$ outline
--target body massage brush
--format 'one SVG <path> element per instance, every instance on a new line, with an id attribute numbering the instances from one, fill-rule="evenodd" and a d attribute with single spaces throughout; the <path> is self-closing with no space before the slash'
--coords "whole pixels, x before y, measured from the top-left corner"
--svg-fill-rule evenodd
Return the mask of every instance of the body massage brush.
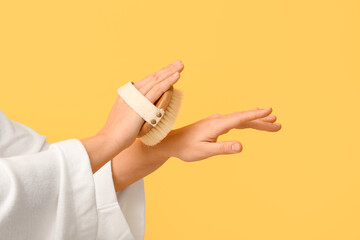
<path id="1" fill-rule="evenodd" d="M 180 108 L 183 95 L 182 91 L 171 86 L 167 91 L 163 93 L 160 97 L 154 104 L 138 91 L 133 84 L 134 83 L 130 81 L 119 88 L 117 92 L 123 99 L 138 115 L 142 117 L 145 121 L 140 130 L 139 137 L 144 144 L 150 146 L 155 145 L 165 138 L 172 128 L 176 120 Z"/>

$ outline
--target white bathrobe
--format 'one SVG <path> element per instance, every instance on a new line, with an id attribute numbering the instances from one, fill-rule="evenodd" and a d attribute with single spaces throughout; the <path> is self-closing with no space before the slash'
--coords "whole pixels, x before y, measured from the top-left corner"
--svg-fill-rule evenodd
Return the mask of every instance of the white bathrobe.
<path id="1" fill-rule="evenodd" d="M 2 111 L 0 111 L 0 240 L 18 240 L 22 239 L 31 240 L 53 240 L 62 239 L 66 240 L 117 239 L 144 239 L 144 191 L 143 178 L 119 192 L 115 192 L 112 178 L 110 161 L 93 175 L 88 156 L 86 150 L 79 140 L 71 139 L 50 144 L 46 141 L 46 137 L 40 135 L 30 128 L 20 123 L 8 119 Z"/>

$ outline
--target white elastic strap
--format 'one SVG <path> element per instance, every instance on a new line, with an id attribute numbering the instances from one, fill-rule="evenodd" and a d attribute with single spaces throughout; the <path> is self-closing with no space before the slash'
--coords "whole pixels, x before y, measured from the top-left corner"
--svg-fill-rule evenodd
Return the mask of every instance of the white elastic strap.
<path id="1" fill-rule="evenodd" d="M 129 81 L 129 82 L 122 86 L 117 90 L 118 93 L 129 106 L 148 123 L 150 123 L 154 128 L 164 115 L 164 110 L 159 108 L 158 108 L 143 95 L 135 87 L 131 81 Z M 158 113 L 161 113 L 160 117 L 157 116 Z M 151 123 L 155 121 L 155 123 Z"/>

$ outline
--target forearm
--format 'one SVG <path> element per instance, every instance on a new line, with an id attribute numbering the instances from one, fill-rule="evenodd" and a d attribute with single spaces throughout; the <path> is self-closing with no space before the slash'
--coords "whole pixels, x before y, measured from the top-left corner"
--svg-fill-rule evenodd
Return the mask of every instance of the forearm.
<path id="1" fill-rule="evenodd" d="M 93 174 L 98 170 L 105 164 L 116 156 L 120 152 L 127 146 L 119 144 L 112 138 L 104 134 L 97 134 L 97 135 L 80 140 L 84 146 L 88 154 Z"/>
<path id="2" fill-rule="evenodd" d="M 144 177 L 156 170 L 168 160 L 170 156 L 163 150 L 160 143 L 152 147 L 147 146 L 142 143 L 140 139 L 136 139 L 131 146 L 125 149 L 120 153 L 111 161 L 113 178 L 114 183 L 116 192 L 117 192 L 125 188 L 131 184 Z"/>

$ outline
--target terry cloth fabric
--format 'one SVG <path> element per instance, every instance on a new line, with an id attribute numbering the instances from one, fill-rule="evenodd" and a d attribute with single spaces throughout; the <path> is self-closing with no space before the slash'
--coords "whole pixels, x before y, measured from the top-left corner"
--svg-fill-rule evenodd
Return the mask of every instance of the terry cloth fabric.
<path id="1" fill-rule="evenodd" d="M 88 155 L 84 147 L 79 140 L 73 139 L 52 143 L 46 142 L 46 137 L 39 134 L 29 127 L 17 122 L 8 119 L 4 113 L 0 110 L 0 234 L 0 239 L 25 239 L 29 240 L 54 239 L 74 239 L 78 240 L 103 239 L 139 240 L 144 238 L 144 223 L 145 219 L 144 212 L 144 191 L 143 178 L 119 192 L 115 193 L 111 171 L 111 163 L 109 162 L 93 175 Z"/>

